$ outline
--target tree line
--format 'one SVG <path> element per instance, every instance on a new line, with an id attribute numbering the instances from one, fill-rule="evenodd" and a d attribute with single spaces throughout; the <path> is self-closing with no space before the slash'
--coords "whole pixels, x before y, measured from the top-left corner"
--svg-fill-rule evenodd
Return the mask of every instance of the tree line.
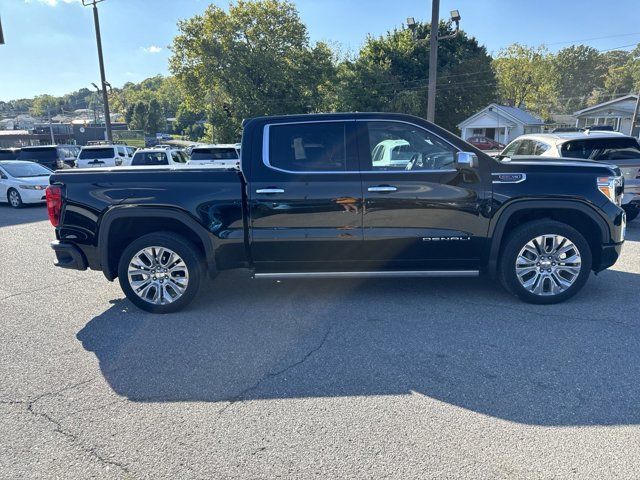
<path id="1" fill-rule="evenodd" d="M 109 92 L 112 110 L 123 114 L 130 127 L 152 134 L 167 128 L 165 118 L 175 116 L 174 131 L 196 140 L 234 142 L 240 137 L 242 119 L 261 115 L 348 111 L 394 111 L 426 116 L 430 23 L 419 24 L 413 31 L 405 27 L 396 28 L 379 37 L 368 36 L 358 54 L 340 54 L 338 49 L 324 42 L 311 43 L 306 27 L 293 4 L 286 0 L 239 0 L 226 9 L 209 5 L 202 14 L 178 22 L 179 32 L 171 45 L 170 76 L 156 76 L 137 83 L 130 82 Z M 553 113 L 571 113 L 581 108 L 640 89 L 640 45 L 632 51 L 614 50 L 602 52 L 586 45 L 574 45 L 552 54 L 545 46 L 510 45 L 492 57 L 477 40 L 462 33 L 439 44 L 436 122 L 454 132 L 459 122 L 494 101 L 528 109 L 546 119 Z M 83 89 L 63 97 L 40 96 L 34 99 L 0 103 L 0 114 L 12 108 L 26 108 L 36 113 L 49 109 L 90 108 L 101 101 L 95 91 Z M 449 26 L 442 22 L 439 27 L 440 35 L 452 32 Z"/>

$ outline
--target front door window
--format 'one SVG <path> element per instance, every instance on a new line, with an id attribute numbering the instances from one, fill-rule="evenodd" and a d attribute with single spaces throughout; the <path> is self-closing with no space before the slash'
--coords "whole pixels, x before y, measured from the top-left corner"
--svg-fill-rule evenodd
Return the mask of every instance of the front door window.
<path id="1" fill-rule="evenodd" d="M 437 170 L 453 168 L 456 149 L 437 136 L 419 127 L 404 123 L 384 122 L 368 122 L 368 138 L 370 157 L 370 165 L 364 165 L 363 170 L 375 171 L 414 170 Z"/>

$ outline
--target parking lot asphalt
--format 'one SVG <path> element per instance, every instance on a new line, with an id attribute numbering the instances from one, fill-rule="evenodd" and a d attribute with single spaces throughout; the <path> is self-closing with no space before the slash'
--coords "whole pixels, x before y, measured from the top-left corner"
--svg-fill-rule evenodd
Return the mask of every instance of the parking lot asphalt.
<path id="1" fill-rule="evenodd" d="M 637 478 L 640 467 L 640 222 L 631 223 L 621 260 L 613 269 L 592 277 L 579 296 L 559 306 L 524 305 L 487 279 L 415 279 L 292 281 L 250 280 L 244 272 L 228 272 L 206 285 L 198 299 L 184 312 L 158 317 L 138 311 L 124 297 L 117 284 L 107 282 L 100 272 L 75 272 L 55 268 L 49 245 L 54 233 L 41 206 L 16 210 L 0 207 L 0 478 Z"/>

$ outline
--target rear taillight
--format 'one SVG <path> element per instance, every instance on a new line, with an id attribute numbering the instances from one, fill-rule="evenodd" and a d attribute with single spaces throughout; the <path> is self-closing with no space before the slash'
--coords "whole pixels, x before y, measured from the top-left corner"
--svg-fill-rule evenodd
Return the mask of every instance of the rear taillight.
<path id="1" fill-rule="evenodd" d="M 55 227 L 59 226 L 62 203 L 62 195 L 61 186 L 51 185 L 47 187 L 45 195 L 48 214 L 51 224 Z"/>

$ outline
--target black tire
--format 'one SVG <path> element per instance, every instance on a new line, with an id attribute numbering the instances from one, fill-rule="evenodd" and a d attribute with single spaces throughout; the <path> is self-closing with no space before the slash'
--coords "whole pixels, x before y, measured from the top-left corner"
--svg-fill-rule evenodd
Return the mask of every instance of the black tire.
<path id="1" fill-rule="evenodd" d="M 7 200 L 10 206 L 14 208 L 22 208 L 24 204 L 23 203 L 20 194 L 17 189 L 11 188 L 10 188 L 7 193 Z"/>
<path id="2" fill-rule="evenodd" d="M 162 314 L 179 311 L 188 305 L 195 297 L 198 291 L 203 274 L 204 260 L 196 246 L 187 239 L 174 233 L 166 232 L 155 232 L 138 238 L 126 247 L 120 258 L 118 266 L 118 274 L 119 282 L 123 291 L 129 300 L 140 309 L 153 313 Z M 129 266 L 136 254 L 148 247 L 161 247 L 171 250 L 182 259 L 188 272 L 188 282 L 186 288 L 180 297 L 170 303 L 160 304 L 145 300 L 136 293 L 130 283 L 128 272 Z"/>
<path id="3" fill-rule="evenodd" d="M 625 210 L 627 222 L 630 222 L 636 219 L 640 213 L 640 208 L 633 206 L 635 207 L 629 207 L 625 205 L 625 206 L 621 207 Z"/>
<path id="4" fill-rule="evenodd" d="M 498 271 L 500 280 L 506 290 L 528 303 L 541 304 L 550 304 L 559 303 L 568 299 L 577 293 L 585 284 L 589 276 L 592 265 L 592 254 L 588 243 L 582 234 L 569 225 L 556 221 L 543 219 L 529 222 L 516 228 L 509 234 L 501 254 Z M 532 293 L 521 284 L 516 273 L 516 261 L 521 251 L 527 243 L 541 235 L 560 235 L 572 242 L 579 251 L 581 262 L 580 271 L 569 287 L 556 294 L 540 295 Z"/>

